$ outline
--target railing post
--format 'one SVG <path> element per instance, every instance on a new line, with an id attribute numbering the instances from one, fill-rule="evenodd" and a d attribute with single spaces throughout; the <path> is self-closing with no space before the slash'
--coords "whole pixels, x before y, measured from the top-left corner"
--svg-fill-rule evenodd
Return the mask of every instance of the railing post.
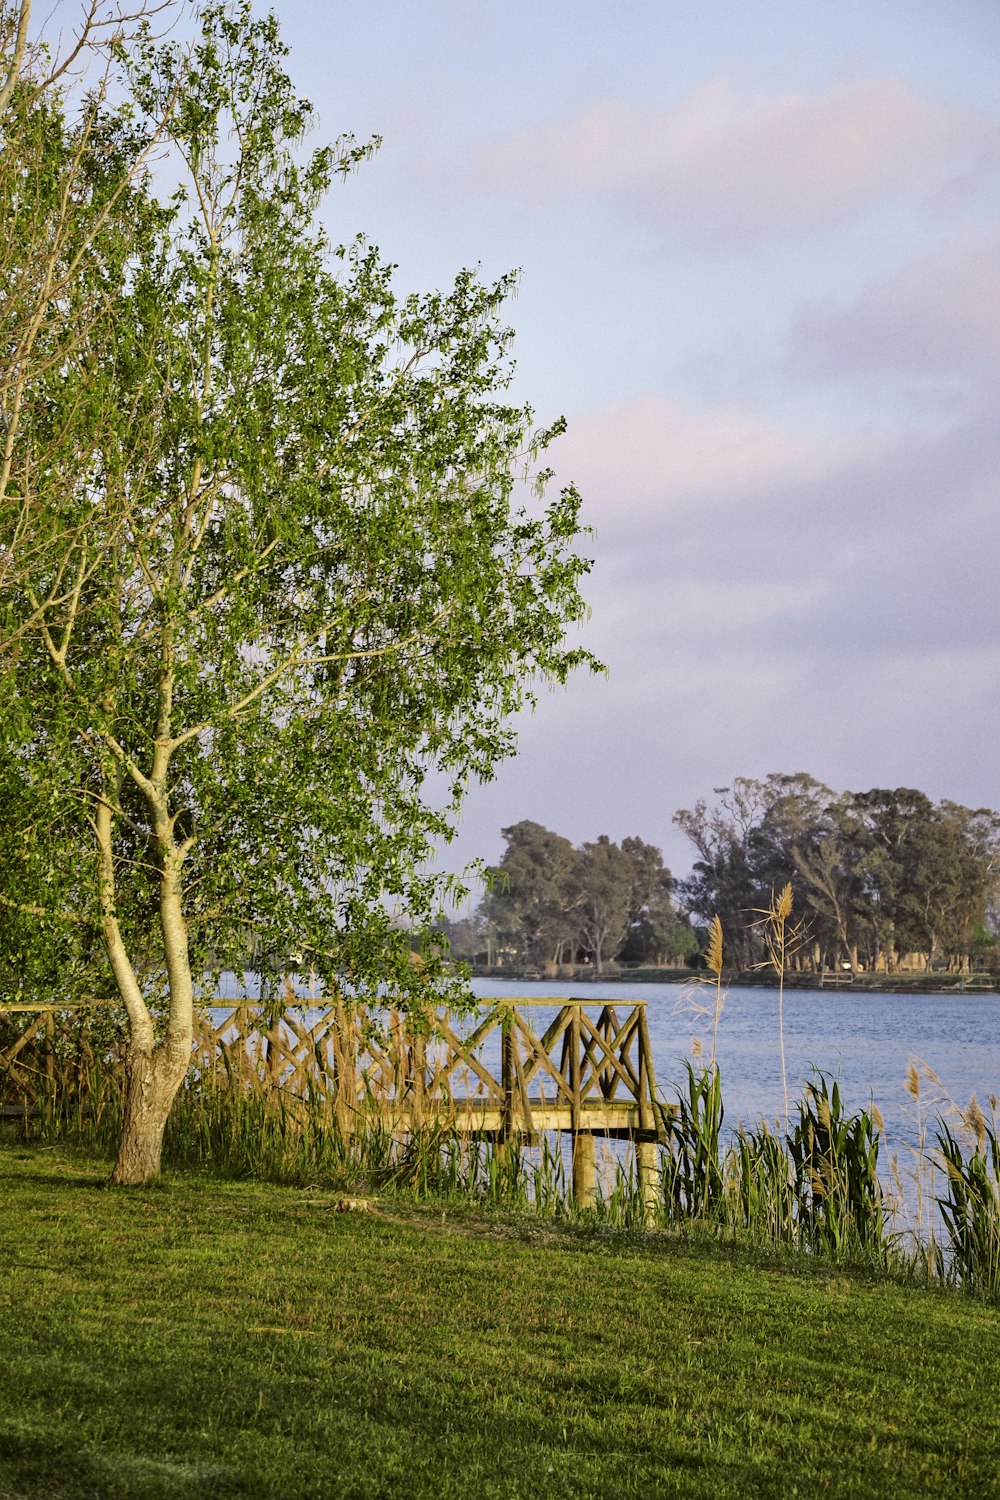
<path id="1" fill-rule="evenodd" d="M 355 1019 L 353 1015 L 349 1028 L 346 1009 L 339 994 L 334 1006 L 333 1024 L 328 1047 L 332 1052 L 334 1091 L 334 1116 L 338 1131 L 345 1141 L 353 1137 L 355 1109 L 357 1104 L 359 1060 L 355 1043 Z"/>
<path id="2" fill-rule="evenodd" d="M 657 1219 L 660 1202 L 660 1175 L 658 1145 L 654 1135 L 648 1133 L 655 1132 L 655 1118 L 653 1106 L 653 1074 L 651 1058 L 651 1048 L 645 1007 L 643 1003 L 639 1015 L 639 1111 L 641 1136 L 636 1142 L 636 1155 L 639 1187 L 646 1227 L 653 1227 Z"/>
<path id="3" fill-rule="evenodd" d="M 414 1126 L 418 1130 L 423 1127 L 425 1112 L 426 1072 L 426 1039 L 419 1030 L 419 1022 L 413 1022 L 415 1028 L 411 1033 L 412 1040 L 410 1051 L 411 1069 L 412 1115 Z"/>
<path id="4" fill-rule="evenodd" d="M 515 1039 L 510 1007 L 505 1007 L 501 1028 L 501 1082 L 504 1104 L 504 1120 L 505 1132 L 509 1132 L 512 1126 L 516 1070 L 514 1054 Z"/>
<path id="5" fill-rule="evenodd" d="M 55 1021 L 53 1013 L 49 1010 L 46 1014 L 45 1030 L 46 1038 L 45 1063 L 46 1087 L 46 1096 L 44 1108 L 44 1117 L 50 1123 L 56 1116 L 56 1092 Z"/>
<path id="6" fill-rule="evenodd" d="M 505 1170 L 509 1167 L 516 1132 L 515 1111 L 515 1094 L 518 1082 L 517 1076 L 516 1039 L 512 1006 L 504 1006 L 501 1024 L 501 1085 L 503 1096 L 503 1108 L 501 1128 L 496 1144 L 497 1164 Z"/>
<path id="7" fill-rule="evenodd" d="M 595 1138 L 593 1134 L 579 1129 L 573 1135 L 572 1155 L 573 1195 L 577 1207 L 581 1209 L 593 1209 L 596 1203 L 596 1163 Z"/>
<path id="8" fill-rule="evenodd" d="M 582 1129 L 582 1039 L 579 1004 L 572 1009 L 570 1032 L 571 1046 L 570 1061 L 573 1195 L 577 1208 L 592 1209 L 596 1202 L 596 1168 L 594 1135 Z"/>

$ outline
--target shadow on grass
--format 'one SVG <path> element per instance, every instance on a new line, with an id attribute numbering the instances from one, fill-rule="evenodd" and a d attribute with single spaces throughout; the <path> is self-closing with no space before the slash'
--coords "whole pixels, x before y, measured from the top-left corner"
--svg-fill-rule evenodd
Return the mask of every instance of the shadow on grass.
<path id="1" fill-rule="evenodd" d="M 58 1190 L 63 1193 L 71 1189 L 102 1190 L 110 1188 L 110 1168 L 101 1175 L 49 1172 L 31 1171 L 2 1173 L 2 1178 L 9 1187 L 14 1184 L 21 1184 Z"/>
<path id="2" fill-rule="evenodd" d="M 169 1455 L 157 1458 L 118 1454 L 86 1445 L 71 1444 L 36 1431 L 0 1420 L 0 1468 L 5 1486 L 2 1492 L 25 1500 L 91 1500 L 100 1495 L 105 1500 L 141 1496 L 146 1500 L 183 1500 L 195 1495 L 222 1497 L 251 1494 L 247 1484 L 222 1467 L 188 1464 Z"/>

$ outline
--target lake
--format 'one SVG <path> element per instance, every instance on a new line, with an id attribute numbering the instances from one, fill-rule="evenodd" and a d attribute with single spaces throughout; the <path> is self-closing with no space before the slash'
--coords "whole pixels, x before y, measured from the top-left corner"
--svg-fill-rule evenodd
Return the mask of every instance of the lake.
<path id="1" fill-rule="evenodd" d="M 847 1109 L 863 1108 L 872 1098 L 885 1119 L 884 1151 L 888 1154 L 918 1140 L 913 1101 L 905 1088 L 910 1059 L 918 1059 L 937 1073 L 942 1090 L 922 1078 L 921 1104 L 924 1108 L 951 1100 L 964 1107 L 974 1093 L 985 1110 L 990 1093 L 1000 1094 L 1000 994 L 900 994 L 798 989 L 785 992 L 783 1006 L 786 1064 L 790 1104 L 814 1068 L 837 1077 Z M 646 1001 L 659 1090 L 669 1101 L 684 1077 L 684 1058 L 692 1058 L 692 1037 L 700 1037 L 704 1062 L 711 1053 L 712 1019 L 695 1015 L 692 1007 L 711 1005 L 714 992 L 706 986 L 611 983 L 567 983 L 474 981 L 477 996 L 544 998 L 569 995 L 589 1001 Z M 772 1124 L 782 1111 L 777 989 L 733 987 L 728 993 L 718 1030 L 717 1049 L 728 1127 L 765 1118 Z"/>
<path id="2" fill-rule="evenodd" d="M 985 1109 L 991 1092 L 1000 1094 L 1000 994 L 885 994 L 838 989 L 786 990 L 783 1004 L 786 1063 L 790 1105 L 814 1068 L 838 1078 L 847 1109 L 860 1109 L 873 1099 L 885 1120 L 883 1158 L 918 1142 L 914 1102 L 905 1088 L 909 1062 L 916 1059 L 935 1071 L 941 1087 L 922 1079 L 921 1108 L 932 1113 L 952 1101 L 963 1108 L 974 1094 Z M 588 982 L 584 984 L 482 980 L 472 982 L 476 996 L 546 1000 L 569 995 L 592 1003 L 646 1001 L 658 1087 L 669 1102 L 684 1077 L 684 1059 L 693 1057 L 692 1038 L 700 1037 L 704 1062 L 711 1055 L 711 1018 L 695 1014 L 696 1006 L 711 1006 L 714 992 L 708 986 Z M 754 1124 L 764 1117 L 772 1125 L 782 1112 L 777 989 L 732 987 L 728 992 L 717 1035 L 717 1058 L 722 1075 L 727 1133 L 739 1122 Z M 225 974 L 217 995 L 220 1001 L 258 992 L 259 976 Z M 484 1057 L 488 1064 L 499 1066 L 499 1038 L 495 1032 Z M 535 1029 L 542 1030 L 556 1010 L 543 1009 L 531 1018 Z M 304 1001 L 308 988 L 299 986 Z"/>

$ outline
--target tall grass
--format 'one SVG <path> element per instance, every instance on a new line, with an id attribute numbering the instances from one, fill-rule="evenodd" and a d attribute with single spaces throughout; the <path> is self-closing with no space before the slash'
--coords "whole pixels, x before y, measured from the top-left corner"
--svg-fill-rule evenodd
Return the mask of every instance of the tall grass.
<path id="1" fill-rule="evenodd" d="M 709 927 L 708 940 L 705 957 L 707 971 L 712 976 L 711 983 L 713 991 L 712 1020 L 712 1042 L 710 1058 L 710 1068 L 716 1067 L 718 1032 L 726 997 L 723 982 L 724 961 L 722 928 L 720 919 L 715 915 Z"/>
<path id="2" fill-rule="evenodd" d="M 996 1116 L 997 1100 L 990 1100 L 990 1119 L 986 1120 L 974 1097 L 961 1120 L 970 1139 L 966 1152 L 960 1139 L 945 1120 L 940 1122 L 935 1135 L 944 1171 L 944 1191 L 937 1200 L 945 1227 L 949 1253 L 941 1268 L 960 1284 L 995 1300 L 1000 1298 L 1000 1146 Z"/>
<path id="3" fill-rule="evenodd" d="M 740 1127 L 731 1148 L 726 1173 L 729 1221 L 735 1231 L 765 1244 L 795 1245 L 797 1238 L 797 1196 L 791 1162 L 785 1138 L 775 1135 L 763 1120 L 756 1130 Z"/>
<path id="4" fill-rule="evenodd" d="M 760 932 L 766 956 L 761 966 L 773 968 L 778 982 L 778 1032 L 783 1098 L 783 1124 L 787 1127 L 789 1116 L 789 1101 L 784 1038 L 783 1009 L 785 977 L 790 960 L 805 943 L 805 930 L 802 923 L 792 923 L 793 897 L 792 885 L 788 882 L 779 894 L 772 889 L 768 907 L 758 909 L 758 921 L 752 924 Z"/>
<path id="5" fill-rule="evenodd" d="M 798 1102 L 798 1119 L 787 1137 L 793 1171 L 800 1238 L 804 1246 L 837 1259 L 883 1259 L 892 1242 L 887 1239 L 887 1217 L 882 1187 L 877 1171 L 882 1120 L 874 1106 L 846 1115 L 837 1081 L 831 1081 L 821 1072 L 805 1084 L 803 1096 Z"/>
<path id="6" fill-rule="evenodd" d="M 301 1184 L 321 1182 L 338 1189 L 375 1194 L 390 1192 L 419 1197 L 468 1197 L 484 1203 L 526 1207 L 537 1198 L 538 1208 L 553 1206 L 552 1162 L 544 1157 L 536 1172 L 529 1171 L 518 1148 L 458 1135 L 445 1113 L 420 1128 L 397 1129 L 389 1112 L 372 1107 L 359 1112 L 350 1129 L 345 1130 L 332 1101 L 318 1095 L 289 1097 L 279 1087 L 269 1092 L 238 1086 L 236 1080 L 214 1078 L 183 1090 L 170 1117 L 164 1139 L 163 1157 L 165 1166 L 209 1171 L 219 1175 Z"/>
<path id="7" fill-rule="evenodd" d="M 662 1175 L 664 1203 L 667 1222 L 676 1222 L 695 1219 L 712 1222 L 720 1217 L 724 1187 L 721 1154 L 722 1126 L 724 1115 L 720 1072 L 713 1066 L 699 1070 L 686 1061 L 687 1087 L 677 1090 L 677 1110 L 665 1118 L 667 1142 L 664 1153 Z"/>
<path id="8" fill-rule="evenodd" d="M 849 1113 L 838 1081 L 818 1071 L 805 1083 L 777 1126 L 742 1124 L 726 1135 L 722 1077 L 715 1058 L 715 1036 L 723 1006 L 721 929 L 717 928 L 713 956 L 712 1056 L 706 1068 L 688 1062 L 674 1102 L 657 1106 L 661 1139 L 659 1200 L 653 1211 L 654 1227 L 673 1232 L 702 1231 L 790 1249 L 839 1263 L 864 1262 L 946 1281 L 1000 1301 L 1000 1130 L 994 1098 L 987 1118 L 975 1103 L 958 1111 L 926 1064 L 911 1064 L 907 1087 L 915 1106 L 918 1135 L 913 1171 L 918 1224 L 904 1233 L 879 1173 L 885 1127 L 874 1104 Z M 269 1050 L 262 1047 L 251 1061 L 240 1046 L 220 1049 L 217 1065 L 196 1070 L 176 1101 L 164 1139 L 164 1165 L 304 1185 L 318 1182 L 351 1193 L 457 1199 L 486 1206 L 569 1216 L 576 1214 L 563 1136 L 545 1135 L 530 1149 L 520 1141 L 463 1136 L 445 1104 L 419 1128 L 401 1126 L 391 1107 L 399 1081 L 370 1084 L 360 1096 L 354 1080 L 342 1098 L 329 1078 L 289 1092 L 269 1070 Z M 7 1121 L 9 1128 L 50 1138 L 72 1136 L 111 1153 L 121 1129 L 121 1078 L 105 1021 L 83 1025 L 73 1054 L 65 1029 L 49 1027 L 57 1067 L 46 1054 L 41 1033 L 16 1055 L 22 1087 L 32 1086 L 37 1110 Z M 598 1183 L 596 1217 L 607 1224 L 637 1230 L 649 1226 L 651 1205 L 634 1155 L 613 1154 L 610 1149 Z M 783 893 L 775 905 L 776 954 L 791 914 Z M 927 1101 L 921 1091 L 923 1073 L 939 1090 Z"/>
<path id="9" fill-rule="evenodd" d="M 121 1124 L 121 1079 L 113 1061 L 124 1035 L 115 1015 L 107 1006 L 96 1005 L 68 1012 L 0 1012 L 0 1098 L 7 1120 L 18 1123 L 27 1134 L 33 1131 L 82 1133 L 115 1139 Z"/>
<path id="10" fill-rule="evenodd" d="M 878 1169 L 881 1118 L 874 1106 L 850 1114 L 845 1111 L 838 1082 L 818 1072 L 805 1084 L 788 1128 L 774 1132 L 762 1121 L 755 1130 L 740 1126 L 727 1144 L 721 1135 L 724 1113 L 721 1076 L 717 1068 L 697 1069 L 688 1061 L 686 1087 L 678 1091 L 677 1109 L 669 1123 L 663 1173 L 665 1223 L 698 1223 L 764 1243 L 783 1244 L 840 1261 L 890 1262 L 898 1239 L 892 1232 Z"/>

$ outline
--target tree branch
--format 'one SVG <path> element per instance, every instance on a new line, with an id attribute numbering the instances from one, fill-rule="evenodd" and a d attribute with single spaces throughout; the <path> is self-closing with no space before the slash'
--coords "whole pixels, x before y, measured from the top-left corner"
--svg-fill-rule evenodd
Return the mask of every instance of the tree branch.
<path id="1" fill-rule="evenodd" d="M 13 51 L 5 80 L 0 89 L 0 114 L 5 109 L 16 85 L 22 69 L 27 43 L 27 36 L 30 19 L 32 0 L 21 0 L 17 29 Z"/>
<path id="2" fill-rule="evenodd" d="M 35 917 L 78 925 L 88 925 L 88 919 L 78 914 L 65 912 L 54 912 L 36 904 L 19 902 L 0 893 L 0 905 Z"/>

